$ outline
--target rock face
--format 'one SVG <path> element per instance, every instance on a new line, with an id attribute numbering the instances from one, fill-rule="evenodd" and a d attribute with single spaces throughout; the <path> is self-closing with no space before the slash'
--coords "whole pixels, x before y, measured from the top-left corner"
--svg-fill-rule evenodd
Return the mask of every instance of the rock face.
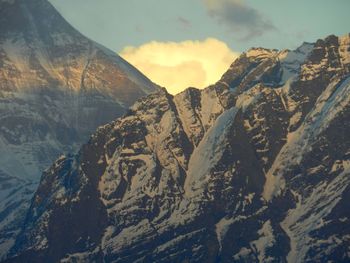
<path id="1" fill-rule="evenodd" d="M 124 114 L 127 108 L 139 98 L 158 89 L 155 85 L 129 64 L 111 51 L 86 38 L 69 25 L 46 0 L 0 0 L 0 165 L 0 258 L 13 243 L 13 237 L 17 230 L 14 226 L 29 205 L 27 201 L 32 197 L 44 169 L 48 168 L 60 154 L 77 150 L 101 124 L 105 124 Z"/>
<path id="2" fill-rule="evenodd" d="M 10 262 L 101 262 L 348 262 L 350 258 L 350 211 L 349 207 L 350 187 L 350 35 L 342 37 L 330 36 L 313 44 L 305 43 L 295 51 L 281 51 L 256 48 L 242 54 L 216 84 L 203 90 L 191 88 L 173 97 L 164 90 L 141 99 L 135 103 L 124 117 L 99 128 L 77 155 L 61 157 L 44 174 L 26 217 L 25 224 L 12 250 Z"/>

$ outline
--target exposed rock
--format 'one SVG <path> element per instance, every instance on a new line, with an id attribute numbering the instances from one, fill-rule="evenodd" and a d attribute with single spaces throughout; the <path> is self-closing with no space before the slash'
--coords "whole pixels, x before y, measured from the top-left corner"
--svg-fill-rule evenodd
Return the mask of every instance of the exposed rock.
<path id="1" fill-rule="evenodd" d="M 14 0 L 12 1 L 0 1 L 0 164 L 0 187 L 1 191 L 0 210 L 0 259 L 14 242 L 14 237 L 19 230 L 18 225 L 24 215 L 23 211 L 29 207 L 29 202 L 40 179 L 42 172 L 50 166 L 54 160 L 64 153 L 77 151 L 97 127 L 107 123 L 124 114 L 127 108 L 139 98 L 156 90 L 156 86 L 138 71 L 117 55 L 80 34 L 61 17 L 47 0 Z"/>
<path id="2" fill-rule="evenodd" d="M 141 99 L 133 105 L 127 115 L 99 129 L 77 155 L 61 158 L 43 175 L 41 183 L 29 210 L 25 225 L 11 252 L 13 258 L 8 262 L 21 262 L 25 259 L 36 262 L 43 258 L 55 262 L 284 262 L 316 262 L 320 261 L 347 262 L 350 257 L 349 195 L 350 191 L 350 82 L 348 56 L 346 37 L 340 38 L 331 36 L 314 44 L 304 44 L 296 51 L 252 49 L 236 60 L 218 83 L 201 91 L 191 88 L 173 97 L 164 90 Z"/>

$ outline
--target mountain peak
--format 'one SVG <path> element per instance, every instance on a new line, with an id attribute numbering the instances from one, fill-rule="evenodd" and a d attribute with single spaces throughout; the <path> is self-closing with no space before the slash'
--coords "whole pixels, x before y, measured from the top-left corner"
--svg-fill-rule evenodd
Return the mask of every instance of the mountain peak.
<path id="1" fill-rule="evenodd" d="M 339 37 L 339 39 L 343 39 L 342 40 L 346 39 L 350 39 L 350 33 L 346 33 L 348 34 L 345 34 Z"/>
<path id="2" fill-rule="evenodd" d="M 341 63 L 342 47 L 334 44 L 334 37 L 314 44 L 305 44 L 293 51 L 280 51 L 258 48 L 252 49 L 237 59 L 219 82 L 202 90 L 190 88 L 174 96 L 170 96 L 164 91 L 139 99 L 126 115 L 99 129 L 76 156 L 60 159 L 46 171 L 28 213 L 27 223 L 11 252 L 19 257 L 14 262 L 23 262 L 28 255 L 33 255 L 34 261 L 89 262 L 233 262 L 271 262 L 321 262 L 325 259 L 336 262 L 348 259 L 347 252 L 350 244 L 348 227 L 350 183 L 350 121 L 350 78 L 345 64 Z"/>
<path id="3" fill-rule="evenodd" d="M 296 50 L 283 50 L 252 48 L 236 60 L 220 81 L 202 90 L 190 88 L 174 96 L 168 94 L 164 88 L 160 89 L 134 68 L 111 51 L 86 38 L 67 23 L 47 0 L 1 0 L 0 21 L 3 26 L 0 30 L 0 75 L 5 81 L 0 81 L 0 189 L 6 189 L 1 194 L 0 209 L 0 237 L 0 261 L 10 248 L 10 262 L 231 262 L 268 262 L 339 261 L 348 259 L 349 238 L 350 148 L 350 80 L 348 67 L 349 49 L 349 36 L 339 37 L 331 36 L 314 44 L 304 43 Z M 39 175 L 63 152 L 75 152 L 79 148 L 78 154 L 62 156 L 43 173 L 38 186 Z M 29 188 L 27 183 L 33 181 L 37 190 Z M 97 131 L 87 139 L 98 126 Z"/>
<path id="4" fill-rule="evenodd" d="M 83 36 L 71 26 L 47 0 L 4 0 L 1 2 L 0 17 L 0 21 L 2 25 L 0 32 L 0 39 L 11 37 L 15 39 L 22 37 L 29 41 L 39 38 L 46 44 L 50 45 L 52 40 L 52 36 L 59 33 L 80 38 Z"/>
<path id="5" fill-rule="evenodd" d="M 270 49 L 259 47 L 254 47 L 250 49 L 246 52 L 247 57 L 251 57 L 262 58 L 270 57 L 277 54 L 276 53 L 279 51 L 276 49 Z"/>
<path id="6" fill-rule="evenodd" d="M 0 236 L 9 238 L 0 238 L 0 260 L 10 246 L 24 219 L 26 209 L 44 170 L 62 153 L 75 152 L 96 128 L 122 116 L 136 100 L 157 90 L 157 86 L 144 75 L 114 52 L 85 37 L 70 25 L 47 0 L 0 0 L 0 118 L 1 122 L 0 133 L 0 211 Z"/>
<path id="7" fill-rule="evenodd" d="M 345 64 L 350 64 L 350 33 L 339 37 L 339 48 L 342 59 L 342 63 Z M 350 67 L 349 70 L 350 72 Z"/>

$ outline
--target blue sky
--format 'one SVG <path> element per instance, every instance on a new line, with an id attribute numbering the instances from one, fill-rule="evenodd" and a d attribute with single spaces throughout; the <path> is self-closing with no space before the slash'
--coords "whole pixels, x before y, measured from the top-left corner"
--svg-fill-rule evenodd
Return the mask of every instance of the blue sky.
<path id="1" fill-rule="evenodd" d="M 342 35 L 350 32 L 350 0 L 215 0 L 58 0 L 49 0 L 62 15 L 76 28 L 90 38 L 117 52 L 140 70 L 152 80 L 157 83 L 168 88 L 169 92 L 174 94 L 190 86 L 201 88 L 205 87 L 216 82 L 238 55 L 251 47 L 260 47 L 282 49 L 295 49 L 304 42 L 314 42 L 331 34 Z"/>
<path id="2" fill-rule="evenodd" d="M 260 35 L 244 39 L 244 29 L 236 28 L 226 20 L 220 19 L 220 13 L 216 15 L 210 14 L 204 0 L 99 0 L 50 0 L 66 19 L 87 36 L 99 42 L 116 51 L 121 51 L 123 47 L 131 45 L 136 46 L 154 40 L 163 41 L 202 40 L 210 36 L 224 41 L 235 51 L 243 51 L 252 46 L 261 46 L 273 48 L 296 48 L 303 40 L 313 41 L 331 34 L 342 35 L 350 31 L 349 0 L 249 0 L 245 1 L 227 0 L 216 0 L 211 2 L 232 2 L 233 9 L 238 1 L 257 11 L 261 17 L 269 21 L 274 28 L 268 29 Z"/>

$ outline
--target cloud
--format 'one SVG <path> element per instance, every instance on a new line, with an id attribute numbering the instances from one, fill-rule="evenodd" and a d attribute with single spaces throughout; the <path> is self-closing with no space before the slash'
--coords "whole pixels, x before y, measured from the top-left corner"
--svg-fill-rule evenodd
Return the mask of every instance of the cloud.
<path id="1" fill-rule="evenodd" d="M 138 47 L 127 47 L 122 50 L 120 55 L 132 64 L 157 84 L 166 87 L 171 94 L 176 94 L 189 87 L 203 88 L 218 81 L 223 73 L 228 69 L 230 65 L 239 54 L 234 52 L 222 41 L 213 38 L 209 38 L 203 41 L 191 41 L 191 40 L 180 42 L 158 42 L 154 41 L 149 43 L 144 44 Z"/>
<path id="2" fill-rule="evenodd" d="M 263 16 L 259 11 L 248 5 L 243 2 L 243 0 L 202 0 L 204 4 L 208 10 L 209 15 L 215 18 L 220 22 L 226 24 L 233 31 L 242 35 L 241 40 L 248 40 L 262 35 L 266 32 L 272 30 L 276 30 L 276 28 L 269 19 Z"/>

